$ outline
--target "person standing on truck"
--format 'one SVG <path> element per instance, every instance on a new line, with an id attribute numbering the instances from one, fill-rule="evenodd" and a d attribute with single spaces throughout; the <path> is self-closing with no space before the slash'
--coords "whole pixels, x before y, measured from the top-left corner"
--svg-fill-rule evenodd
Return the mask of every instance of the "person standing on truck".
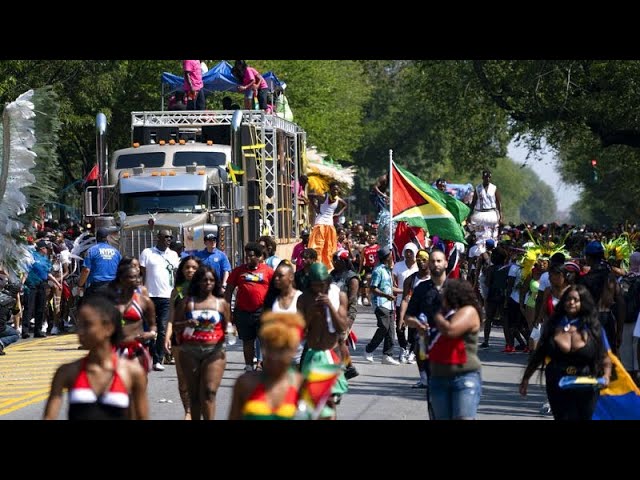
<path id="1" fill-rule="evenodd" d="M 216 275 L 216 278 L 220 280 L 220 285 L 223 293 L 227 286 L 227 282 L 231 269 L 230 263 L 225 253 L 217 248 L 217 242 L 218 238 L 215 233 L 209 233 L 204 236 L 205 248 L 194 253 L 194 255 L 201 260 L 202 264 L 210 266 L 214 271 Z"/>
<path id="2" fill-rule="evenodd" d="M 144 249 L 141 253 L 139 259 L 141 274 L 149 293 L 149 296 L 154 303 L 156 315 L 157 335 L 156 340 L 151 342 L 150 350 L 153 356 L 153 370 L 162 371 L 166 368 L 161 364 L 164 357 L 165 334 L 169 315 L 171 293 L 175 285 L 175 272 L 178 268 L 180 262 L 176 252 L 168 248 L 173 238 L 172 231 L 163 229 L 158 232 L 156 246 Z"/>
<path id="3" fill-rule="evenodd" d="M 183 88 L 187 97 L 187 110 L 206 110 L 206 101 L 204 91 L 204 86 L 202 78 L 202 72 L 201 65 L 199 60 L 183 60 L 184 81 Z"/>
<path id="4" fill-rule="evenodd" d="M 254 68 L 248 66 L 245 60 L 236 60 L 232 72 L 236 78 L 242 85 L 238 87 L 238 91 L 245 93 L 245 109 L 252 109 L 252 104 L 253 96 L 257 95 L 260 110 L 267 110 L 268 106 L 268 95 L 269 91 L 267 83 L 259 72 Z"/>
<path id="5" fill-rule="evenodd" d="M 340 189 L 339 184 L 334 181 L 329 184 L 329 192 L 323 196 L 313 195 L 308 195 L 315 201 L 317 214 L 314 226 L 311 233 L 309 241 L 309 248 L 313 248 L 317 253 L 320 260 L 329 270 L 333 269 L 332 258 L 337 249 L 337 235 L 333 219 L 343 214 L 346 209 L 347 205 L 345 201 L 339 197 Z"/>

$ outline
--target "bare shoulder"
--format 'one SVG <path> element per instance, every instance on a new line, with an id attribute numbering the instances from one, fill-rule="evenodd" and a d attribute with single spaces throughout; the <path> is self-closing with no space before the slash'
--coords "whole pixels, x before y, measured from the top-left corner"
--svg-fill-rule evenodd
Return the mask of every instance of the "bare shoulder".
<path id="1" fill-rule="evenodd" d="M 64 388 L 71 388 L 73 383 L 77 377 L 80 372 L 81 366 L 84 359 L 80 359 L 69 363 L 61 365 L 56 372 L 56 376 L 61 383 Z"/>
<path id="2" fill-rule="evenodd" d="M 130 391 L 132 385 L 137 381 L 143 379 L 146 375 L 144 369 L 140 363 L 136 360 L 131 360 L 123 358 L 120 358 L 118 362 L 118 373 L 125 384 Z"/>
<path id="3" fill-rule="evenodd" d="M 260 372 L 246 372 L 237 378 L 236 383 L 234 388 L 238 393 L 249 395 L 260 384 L 261 378 Z"/>

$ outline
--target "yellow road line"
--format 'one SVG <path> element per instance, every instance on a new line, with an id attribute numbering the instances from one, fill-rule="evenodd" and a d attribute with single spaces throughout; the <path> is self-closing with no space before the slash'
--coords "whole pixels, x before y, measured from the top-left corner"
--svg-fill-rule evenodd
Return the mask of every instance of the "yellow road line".
<path id="1" fill-rule="evenodd" d="M 8 355 L 0 359 L 0 390 L 2 394 L 0 400 L 0 416 L 7 414 L 44 400 L 48 397 L 51 380 L 57 368 L 61 365 L 78 359 L 86 355 L 86 351 L 78 350 L 78 337 L 74 334 L 33 340 L 29 342 L 21 342 L 12 346 L 7 350 Z"/>
<path id="2" fill-rule="evenodd" d="M 19 403 L 13 406 L 8 408 L 0 409 L 0 416 L 8 414 L 12 412 L 33 404 L 38 403 L 47 399 L 48 397 L 48 389 L 47 392 L 41 395 L 32 398 L 22 403 Z"/>

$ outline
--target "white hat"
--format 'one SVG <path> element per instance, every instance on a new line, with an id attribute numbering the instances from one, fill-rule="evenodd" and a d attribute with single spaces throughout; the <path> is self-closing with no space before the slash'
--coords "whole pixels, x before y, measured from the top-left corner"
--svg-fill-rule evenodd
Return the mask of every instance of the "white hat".
<path id="1" fill-rule="evenodd" d="M 418 248 L 414 243 L 410 242 L 408 242 L 403 248 L 402 253 L 403 253 L 403 255 L 406 250 L 410 250 L 415 254 L 413 255 L 417 254 L 418 250 Z"/>

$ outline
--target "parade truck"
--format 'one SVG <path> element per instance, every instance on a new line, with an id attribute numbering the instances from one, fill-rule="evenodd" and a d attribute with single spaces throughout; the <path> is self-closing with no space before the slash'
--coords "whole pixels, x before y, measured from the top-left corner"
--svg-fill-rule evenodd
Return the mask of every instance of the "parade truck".
<path id="1" fill-rule="evenodd" d="M 218 237 L 218 248 L 225 252 L 233 266 L 243 262 L 243 245 L 266 234 L 276 238 L 279 256 L 288 258 L 301 230 L 302 207 L 293 188 L 303 170 L 306 134 L 298 125 L 262 111 L 235 110 L 231 111 L 164 111 L 132 112 L 131 117 L 131 145 L 115 151 L 108 159 L 107 150 L 107 122 L 104 114 L 98 114 L 96 121 L 96 137 L 98 178 L 96 184 L 86 187 L 83 198 L 85 221 L 97 227 L 110 227 L 112 243 L 117 244 L 122 254 L 138 256 L 143 249 L 155 245 L 157 232 L 164 229 L 171 230 L 175 240 L 182 241 L 186 251 L 204 248 L 204 235 L 215 232 Z"/>

